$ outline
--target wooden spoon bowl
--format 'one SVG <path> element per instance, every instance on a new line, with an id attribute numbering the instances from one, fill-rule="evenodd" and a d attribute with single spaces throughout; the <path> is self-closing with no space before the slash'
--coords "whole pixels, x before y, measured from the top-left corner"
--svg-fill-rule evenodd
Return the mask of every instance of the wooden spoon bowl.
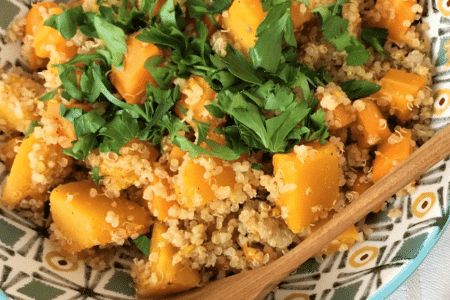
<path id="1" fill-rule="evenodd" d="M 250 271 L 246 271 L 211 283 L 201 288 L 194 289 L 185 293 L 164 298 L 174 300 L 251 300 L 264 298 L 277 284 L 309 258 L 314 256 L 325 246 L 350 227 L 409 183 L 416 179 L 425 171 L 441 160 L 450 153 L 450 124 L 436 134 L 416 151 L 358 198 L 345 207 L 322 227 L 289 252 L 275 261 L 263 267 Z"/>

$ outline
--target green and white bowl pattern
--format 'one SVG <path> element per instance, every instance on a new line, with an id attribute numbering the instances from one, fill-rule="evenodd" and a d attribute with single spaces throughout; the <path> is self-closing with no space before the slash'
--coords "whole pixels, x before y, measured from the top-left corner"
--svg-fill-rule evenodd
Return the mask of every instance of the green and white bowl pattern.
<path id="1" fill-rule="evenodd" d="M 319 300 L 384 299 L 404 282 L 419 265 L 437 241 L 449 222 L 450 170 L 447 170 L 449 158 L 446 158 L 421 176 L 416 193 L 398 199 L 388 206 L 388 210 L 367 216 L 366 221 L 373 231 L 365 242 L 357 244 L 349 250 L 329 257 L 319 264 L 312 258 L 290 276 L 280 283 L 277 289 L 266 297 L 266 300 L 301 300 L 312 299 Z M 129 273 L 132 259 L 127 253 L 126 249 L 119 251 L 109 267 L 101 271 L 95 270 L 81 263 L 70 263 L 52 249 L 48 240 L 48 224 L 37 226 L 12 212 L 0 209 L 0 290 L 10 299 L 59 300 L 94 299 L 99 300 L 118 299 L 133 299 L 135 295 Z M 444 44 L 450 37 L 450 1 L 444 0 L 428 1 L 424 14 L 424 21 L 430 25 L 429 35 L 432 43 L 432 53 L 437 72 L 434 78 L 434 88 L 436 92 L 432 125 L 437 130 L 443 128 L 450 120 L 450 62 L 445 56 Z M 18 58 L 21 48 L 17 45 L 7 45 L 4 38 L 6 26 L 17 16 L 25 15 L 33 1 L 27 0 L 0 0 L 0 65 L 7 69 L 24 63 Z M 397 217 L 392 218 L 387 215 L 390 208 L 399 208 L 402 213 Z M 0 294 L 0 300 L 5 296 Z"/>

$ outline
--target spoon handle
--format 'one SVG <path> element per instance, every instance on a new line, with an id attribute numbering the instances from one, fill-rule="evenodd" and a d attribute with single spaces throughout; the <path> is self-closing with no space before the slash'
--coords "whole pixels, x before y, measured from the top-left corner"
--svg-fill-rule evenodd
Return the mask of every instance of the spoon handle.
<path id="1" fill-rule="evenodd" d="M 440 131 L 388 174 L 376 183 L 361 196 L 352 202 L 339 212 L 320 229 L 314 233 L 285 255 L 268 265 L 252 271 L 243 272 L 209 284 L 204 287 L 187 292 L 177 296 L 172 296 L 166 299 L 179 300 L 250 300 L 261 299 L 282 280 L 304 262 L 318 253 L 321 249 L 347 229 L 406 185 L 419 177 L 422 173 L 441 160 L 450 153 L 450 125 Z"/>

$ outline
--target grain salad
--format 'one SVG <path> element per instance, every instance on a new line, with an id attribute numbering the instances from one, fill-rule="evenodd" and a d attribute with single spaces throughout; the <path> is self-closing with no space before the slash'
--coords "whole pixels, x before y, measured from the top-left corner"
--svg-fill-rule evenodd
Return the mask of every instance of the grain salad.
<path id="1" fill-rule="evenodd" d="M 425 34 L 429 26 L 421 20 L 423 5 L 415 0 L 320 0 L 298 1 L 222 0 L 204 1 L 140 0 L 104 1 L 80 0 L 62 4 L 45 1 L 33 5 L 25 17 L 15 19 L 8 29 L 8 41 L 22 43 L 23 66 L 0 72 L 0 160 L 8 175 L 2 186 L 1 204 L 40 224 L 50 222 L 50 239 L 56 249 L 69 260 L 83 260 L 97 268 L 105 268 L 117 247 L 128 247 L 135 257 L 132 274 L 139 297 L 159 297 L 185 291 L 232 274 L 266 265 L 286 253 L 323 225 L 336 213 L 383 177 L 434 134 L 429 125 L 433 102 L 430 44 Z M 364 241 L 364 234 L 370 230 L 362 222 L 352 226 L 316 255 L 317 260 L 334 253 L 347 251 L 353 244 Z M 397 195 L 414 191 L 413 182 Z M 388 215 L 394 218 L 400 211 L 392 211 Z M 386 210 L 385 203 L 374 211 Z"/>

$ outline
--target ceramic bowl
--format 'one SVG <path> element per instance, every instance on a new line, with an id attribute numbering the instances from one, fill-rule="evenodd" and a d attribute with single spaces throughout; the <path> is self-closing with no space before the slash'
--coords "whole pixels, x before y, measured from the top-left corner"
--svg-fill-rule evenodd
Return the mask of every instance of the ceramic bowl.
<path id="1" fill-rule="evenodd" d="M 364 243 L 357 244 L 349 250 L 329 257 L 320 264 L 311 258 L 295 272 L 278 285 L 278 289 L 267 296 L 266 300 L 341 299 L 345 300 L 358 299 L 383 299 L 401 285 L 415 270 L 435 244 L 449 223 L 449 202 L 450 172 L 447 159 L 439 163 L 424 174 L 418 182 L 418 188 L 414 194 L 399 198 L 384 211 L 367 216 L 366 221 L 373 230 Z M 81 263 L 70 263 L 52 249 L 48 240 L 48 224 L 37 226 L 9 211 L 0 209 L 0 289 L 6 296 L 0 295 L 0 299 L 58 300 L 79 299 L 134 299 L 135 295 L 130 274 L 131 258 L 124 250 L 118 253 L 109 267 L 101 271 L 95 270 Z M 428 2 L 424 14 L 424 21 L 430 24 L 429 34 L 432 45 L 432 55 L 437 71 L 434 80 L 434 88 L 436 92 L 432 125 L 437 131 L 450 121 L 450 62 L 445 56 L 444 44 L 450 37 L 450 2 L 443 0 L 433 0 Z M 0 0 L 0 65 L 7 69 L 13 66 L 23 64 L 18 57 L 20 50 L 19 45 L 4 44 L 5 29 L 14 17 L 25 15 L 31 4 L 32 0 Z M 399 208 L 402 213 L 396 217 L 388 217 L 388 211 L 393 208 Z"/>

